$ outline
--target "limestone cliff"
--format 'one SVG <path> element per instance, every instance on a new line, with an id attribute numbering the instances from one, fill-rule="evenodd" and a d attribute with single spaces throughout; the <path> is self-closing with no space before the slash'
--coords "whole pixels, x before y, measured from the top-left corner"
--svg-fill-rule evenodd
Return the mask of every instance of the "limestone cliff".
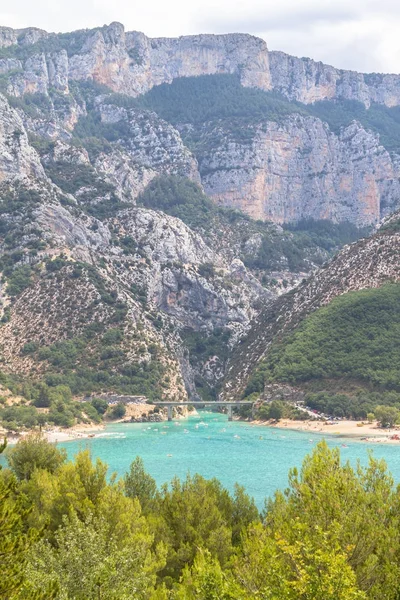
<path id="1" fill-rule="evenodd" d="M 309 104 L 321 100 L 358 100 L 368 107 L 373 102 L 391 107 L 400 103 L 400 77 L 395 75 L 367 75 L 341 70 L 307 59 L 300 59 L 268 50 L 264 40 L 243 34 L 185 36 L 175 39 L 151 39 L 138 32 L 126 32 L 120 23 L 66 34 L 50 34 L 38 29 L 15 30 L 0 27 L 0 86 L 17 108 L 27 131 L 36 136 L 66 142 L 76 135 L 78 119 L 89 119 L 88 135 L 113 140 L 112 150 L 98 152 L 86 162 L 105 178 L 120 200 L 133 202 L 155 176 L 162 174 L 179 174 L 200 183 L 208 195 L 224 206 L 238 208 L 254 218 L 284 223 L 304 218 L 352 221 L 358 225 L 374 224 L 399 206 L 400 157 L 384 149 L 380 137 L 356 121 L 335 132 L 319 119 L 295 114 L 274 120 L 261 118 L 237 124 L 240 136 L 232 135 L 229 119 L 206 122 L 192 132 L 192 143 L 174 127 L 154 114 L 125 103 L 113 104 L 109 91 L 135 97 L 162 83 L 170 83 L 178 78 L 208 74 L 236 74 L 242 85 L 278 92 L 290 100 Z M 105 87 L 94 87 L 89 96 L 86 87 L 88 81 Z M 93 124 L 98 123 L 98 132 L 93 132 Z M 14 161 L 13 168 L 22 172 L 18 165 Z"/>
<path id="2" fill-rule="evenodd" d="M 179 38 L 161 38 L 151 39 L 139 32 L 126 32 L 120 23 L 113 23 L 109 26 L 65 34 L 50 34 L 38 29 L 13 30 L 6 27 L 0 28 L 0 48 L 4 49 L 0 63 L 0 72 L 14 72 L 9 90 L 18 95 L 28 92 L 44 92 L 50 85 L 63 93 L 68 93 L 68 79 L 75 80 L 92 79 L 116 91 L 134 96 L 144 93 L 156 85 L 169 82 L 178 77 L 223 73 L 239 73 L 243 85 L 278 91 L 291 99 L 306 103 L 335 98 L 357 100 L 369 106 L 372 101 L 394 107 L 400 103 L 400 79 L 399 75 L 361 74 L 356 72 L 341 70 L 307 58 L 296 58 L 280 52 L 268 51 L 266 43 L 261 39 L 245 34 L 183 36 Z"/>
<path id="3" fill-rule="evenodd" d="M 250 139 L 238 139 L 220 124 L 211 128 L 206 125 L 202 133 L 205 139 L 213 138 L 213 145 L 204 146 L 199 166 L 202 183 L 207 194 L 220 204 L 241 209 L 256 219 L 265 219 L 280 223 L 294 221 L 305 218 L 328 219 L 337 222 L 348 220 L 360 225 L 374 224 L 397 207 L 400 196 L 400 166 L 398 158 L 391 156 L 380 143 L 378 137 L 355 121 L 336 135 L 320 119 L 295 115 L 280 122 L 266 122 L 249 127 Z"/>

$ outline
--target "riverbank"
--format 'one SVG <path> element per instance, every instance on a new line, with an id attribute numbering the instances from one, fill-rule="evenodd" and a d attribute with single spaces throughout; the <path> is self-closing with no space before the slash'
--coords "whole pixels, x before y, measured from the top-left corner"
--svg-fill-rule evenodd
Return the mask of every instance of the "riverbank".
<path id="1" fill-rule="evenodd" d="M 370 423 L 350 420 L 343 420 L 331 422 L 319 420 L 300 421 L 283 419 L 277 422 L 252 421 L 252 425 L 265 426 L 281 429 L 287 429 L 340 437 L 346 437 L 370 443 L 400 443 L 400 427 L 394 427 L 385 429 L 378 426 L 377 422 Z"/>

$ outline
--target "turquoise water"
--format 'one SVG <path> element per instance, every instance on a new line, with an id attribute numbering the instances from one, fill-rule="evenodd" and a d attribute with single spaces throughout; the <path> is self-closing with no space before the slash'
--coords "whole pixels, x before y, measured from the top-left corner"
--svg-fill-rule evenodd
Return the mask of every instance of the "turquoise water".
<path id="1" fill-rule="evenodd" d="M 147 471 L 155 478 L 158 484 L 170 481 L 176 475 L 183 479 L 187 473 L 199 473 L 207 478 L 217 477 L 228 489 L 232 490 L 235 482 L 241 483 L 262 509 L 265 498 L 272 495 L 277 488 L 284 489 L 287 485 L 287 473 L 292 466 L 301 466 L 302 460 L 322 437 L 321 435 L 252 425 L 245 422 L 228 422 L 226 415 L 204 411 L 189 419 L 167 423 L 119 424 L 111 425 L 94 438 L 58 444 L 66 448 L 70 458 L 80 449 L 89 448 L 94 458 L 98 457 L 109 464 L 110 470 L 122 475 L 127 471 L 132 460 L 138 455 L 142 457 Z M 331 447 L 340 447 L 342 458 L 356 464 L 357 458 L 365 465 L 368 459 L 368 450 L 372 448 L 375 456 L 386 460 L 396 482 L 400 482 L 400 446 L 372 444 L 335 438 L 326 438 Z"/>

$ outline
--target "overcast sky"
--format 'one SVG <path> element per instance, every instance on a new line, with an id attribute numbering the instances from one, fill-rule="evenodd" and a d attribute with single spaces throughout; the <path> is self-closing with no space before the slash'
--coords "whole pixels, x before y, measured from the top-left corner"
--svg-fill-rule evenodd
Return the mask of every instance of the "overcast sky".
<path id="1" fill-rule="evenodd" d="M 391 72 L 400 73 L 400 0 L 278 0 L 179 0 L 0 0 L 0 24 L 16 28 L 34 26 L 51 31 L 71 31 L 76 29 L 89 28 L 116 21 L 123 23 L 127 30 L 142 31 L 151 37 L 184 35 L 198 33 L 247 32 L 264 38 L 271 50 L 281 50 L 297 56 L 307 56 L 338 67 L 370 72 Z"/>

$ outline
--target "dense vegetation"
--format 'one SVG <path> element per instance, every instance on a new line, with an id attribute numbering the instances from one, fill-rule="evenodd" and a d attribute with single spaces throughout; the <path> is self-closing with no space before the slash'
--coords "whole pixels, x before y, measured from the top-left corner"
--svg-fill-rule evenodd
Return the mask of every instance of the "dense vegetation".
<path id="1" fill-rule="evenodd" d="M 290 101 L 276 93 L 241 86 L 238 76 L 222 74 L 197 77 L 179 78 L 168 84 L 157 86 L 133 102 L 120 96 L 110 96 L 110 101 L 123 105 L 135 105 L 152 110 L 174 125 L 188 123 L 196 125 L 206 122 L 221 119 L 230 121 L 230 127 L 239 128 L 245 124 L 265 120 L 280 122 L 289 115 L 294 114 L 317 117 L 329 124 L 332 131 L 338 133 L 341 127 L 347 126 L 354 120 L 359 121 L 366 129 L 370 129 L 379 134 L 383 145 L 390 151 L 400 152 L 400 107 L 388 107 L 373 103 L 368 110 L 361 102 L 346 100 L 317 102 L 311 105 L 305 105 L 298 102 Z"/>
<path id="2" fill-rule="evenodd" d="M 151 110 L 173 124 L 188 123 L 198 124 L 213 120 L 238 118 L 279 121 L 291 114 L 300 112 L 307 114 L 301 106 L 290 102 L 277 94 L 256 89 L 243 87 L 237 75 L 220 74 L 194 77 L 177 78 L 170 84 L 163 84 L 154 87 L 144 95 L 138 98 L 133 104 L 142 108 Z M 109 99 L 114 103 L 125 105 L 127 101 L 120 97 L 114 95 Z"/>
<path id="3" fill-rule="evenodd" d="M 352 223 L 346 221 L 338 223 L 334 223 L 328 220 L 321 220 L 303 219 L 294 223 L 283 224 L 283 228 L 296 234 L 296 242 L 298 246 L 308 247 L 317 246 L 329 252 L 330 252 L 355 241 L 361 237 L 365 237 L 371 232 L 371 228 L 367 227 L 359 228 Z"/>
<path id="4" fill-rule="evenodd" d="M 399 592 L 400 560 L 400 513 L 398 495 L 384 463 L 371 457 L 368 467 L 354 470 L 347 464 L 341 464 L 339 449 L 331 449 L 323 442 L 305 459 L 300 473 L 295 469 L 290 472 L 288 489 L 267 501 L 262 516 L 242 488 L 237 485 L 233 494 L 228 493 L 217 480 L 207 481 L 197 474 L 182 481 L 177 479 L 159 489 L 144 468 L 141 458 L 135 459 L 123 480 L 108 477 L 107 466 L 99 460 L 93 463 L 88 451 L 79 452 L 74 462 L 66 462 L 65 454 L 35 435 L 7 451 L 8 469 L 0 470 L 0 551 L 2 558 L 2 576 L 0 580 L 0 596 L 5 599 L 108 600 L 222 600 L 381 600 L 397 600 Z"/>
<path id="5" fill-rule="evenodd" d="M 170 215 L 180 219 L 190 227 L 208 229 L 211 224 L 214 216 L 217 211 L 216 207 L 201 189 L 199 185 L 186 178 L 175 176 L 161 176 L 152 180 L 146 188 L 139 196 L 137 200 L 137 204 L 153 209 L 160 210 Z"/>
<path id="6" fill-rule="evenodd" d="M 83 402 L 73 400 L 71 389 L 68 385 L 62 384 L 47 385 L 44 381 L 29 380 L 0 372 L 0 382 L 4 391 L 0 398 L 0 425 L 8 431 L 15 432 L 28 429 L 32 429 L 50 424 L 62 427 L 70 427 L 78 423 L 100 423 L 104 417 L 112 419 L 121 419 L 125 413 L 125 407 L 122 403 L 109 406 L 107 402 L 100 398 L 92 397 Z"/>
<path id="7" fill-rule="evenodd" d="M 338 416 L 364 417 L 378 405 L 385 404 L 400 407 L 400 380 L 398 367 L 400 356 L 398 343 L 400 332 L 400 285 L 388 283 L 380 288 L 353 292 L 337 297 L 328 306 L 320 308 L 303 321 L 295 332 L 273 346 L 267 357 L 251 377 L 245 392 L 246 396 L 263 390 L 266 382 L 278 381 L 307 386 L 324 393 L 308 395 L 307 401 L 311 407 Z M 336 393 L 335 388 L 349 388 L 349 394 Z"/>
<path id="8" fill-rule="evenodd" d="M 104 331 L 101 324 L 95 323 L 86 328 L 83 334 L 67 340 L 60 341 L 48 346 L 26 348 L 25 353 L 34 356 L 35 360 L 46 362 L 46 371 L 45 382 L 50 386 L 64 385 L 69 387 L 74 395 L 97 392 L 104 390 L 133 395 L 145 395 L 150 399 L 160 399 L 162 378 L 165 370 L 159 359 L 158 348 L 154 343 L 147 350 L 145 345 L 140 345 L 138 351 L 139 355 L 144 355 L 148 350 L 152 359 L 135 362 L 130 361 L 127 356 L 129 349 L 123 346 L 123 330 L 115 326 Z M 141 335 L 138 331 L 137 338 Z"/>

